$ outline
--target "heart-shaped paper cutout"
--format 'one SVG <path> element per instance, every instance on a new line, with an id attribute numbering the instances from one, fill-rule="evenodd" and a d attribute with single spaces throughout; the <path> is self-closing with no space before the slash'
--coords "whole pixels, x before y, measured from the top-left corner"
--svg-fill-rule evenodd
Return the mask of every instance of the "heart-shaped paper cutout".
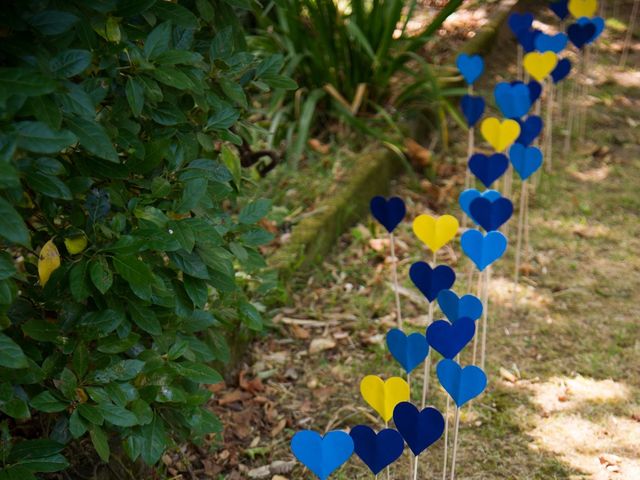
<path id="1" fill-rule="evenodd" d="M 524 52 L 526 53 L 531 52 L 535 50 L 535 40 L 537 36 L 542 32 L 537 29 L 524 29 L 517 32 L 516 37 Z"/>
<path id="2" fill-rule="evenodd" d="M 451 323 L 455 323 L 462 318 L 469 318 L 475 320 L 479 319 L 483 311 L 483 305 L 479 298 L 469 293 L 459 298 L 453 290 L 442 290 L 439 294 L 437 298 L 440 308 Z"/>
<path id="3" fill-rule="evenodd" d="M 414 369 L 424 361 L 427 356 L 429 351 L 429 347 L 427 342 L 425 336 L 419 333 L 413 333 L 407 336 L 405 333 L 398 329 L 392 329 L 387 333 L 386 340 L 389 351 L 394 358 L 404 369 L 407 373 L 411 373 Z"/>
<path id="4" fill-rule="evenodd" d="M 592 23 L 585 24 L 573 23 L 568 27 L 567 32 L 570 40 L 578 49 L 582 49 L 590 40 L 595 35 L 596 31 L 596 26 Z"/>
<path id="5" fill-rule="evenodd" d="M 504 117 L 514 119 L 520 118 L 527 114 L 531 106 L 530 94 L 529 89 L 524 83 L 511 84 L 506 82 L 499 82 L 494 89 L 494 97 L 497 105 L 501 111 Z"/>
<path id="6" fill-rule="evenodd" d="M 459 202 L 460 206 L 464 213 L 476 223 L 477 223 L 473 218 L 470 212 L 470 204 L 475 198 L 482 197 L 488 198 L 491 201 L 501 197 L 501 193 L 496 190 L 489 189 L 481 193 L 476 189 L 465 189 L 459 196 Z"/>
<path id="7" fill-rule="evenodd" d="M 448 266 L 444 265 L 440 265 L 432 269 L 426 262 L 417 262 L 411 265 L 409 273 L 411 279 L 414 284 L 428 300 L 430 302 L 436 299 L 440 291 L 451 288 L 456 280 L 455 272 Z"/>
<path id="8" fill-rule="evenodd" d="M 492 117 L 484 119 L 481 125 L 481 132 L 485 140 L 498 152 L 502 152 L 514 142 L 518 137 L 520 133 L 520 125 L 514 120 L 508 119 L 501 122 L 498 118 Z"/>
<path id="9" fill-rule="evenodd" d="M 379 223 L 383 225 L 390 234 L 403 219 L 406 213 L 406 208 L 404 202 L 401 198 L 395 197 L 389 198 L 388 200 L 381 196 L 376 196 L 371 199 L 370 205 L 370 209 L 373 216 Z"/>
<path id="10" fill-rule="evenodd" d="M 478 367 L 472 365 L 462 368 L 459 364 L 452 360 L 448 359 L 444 359 L 437 364 L 437 375 L 441 384 L 454 401 L 459 408 L 469 401 L 481 394 L 487 386 L 487 378 L 483 370 Z"/>
<path id="11" fill-rule="evenodd" d="M 500 258 L 506 250 L 507 246 L 507 239 L 501 232 L 495 231 L 491 231 L 484 235 L 479 231 L 471 229 L 465 232 L 461 239 L 461 246 L 463 251 L 474 263 L 479 271 L 484 271 L 484 269 Z"/>
<path id="12" fill-rule="evenodd" d="M 543 162 L 543 155 L 540 149 L 536 147 L 526 147 L 518 143 L 511 146 L 509 153 L 511 162 L 514 168 L 522 180 L 526 180 L 539 169 Z"/>
<path id="13" fill-rule="evenodd" d="M 585 17 L 592 17 L 596 14 L 597 8 L 597 0 L 569 0 L 568 5 L 568 9 L 572 16 L 576 18 Z"/>
<path id="14" fill-rule="evenodd" d="M 473 127 L 482 116 L 484 112 L 485 108 L 485 103 L 483 97 L 468 95 L 464 95 L 461 100 L 461 109 L 469 127 Z"/>
<path id="15" fill-rule="evenodd" d="M 459 223 L 457 219 L 450 215 L 443 215 L 437 218 L 423 214 L 416 217 L 413 223 L 413 230 L 415 234 L 432 252 L 436 252 L 447 243 L 454 238 L 457 233 L 459 227 Z"/>
<path id="16" fill-rule="evenodd" d="M 464 78 L 467 84 L 471 85 L 480 77 L 484 70 L 484 63 L 482 57 L 478 55 L 469 55 L 462 53 L 457 57 L 456 64 L 460 72 Z"/>
<path id="17" fill-rule="evenodd" d="M 381 417 L 386 423 L 390 420 L 393 414 L 393 410 L 398 403 L 404 401 L 408 401 L 410 397 L 409 386 L 405 380 L 399 377 L 392 377 L 384 381 L 379 377 L 374 375 L 368 375 L 362 379 L 360 386 L 361 394 L 363 398 Z"/>
<path id="18" fill-rule="evenodd" d="M 507 171 L 509 163 L 508 159 L 503 153 L 496 153 L 490 156 L 485 155 L 480 153 L 476 153 L 469 159 L 468 166 L 472 173 L 488 188 Z"/>
<path id="19" fill-rule="evenodd" d="M 553 70 L 556 67 L 558 60 L 557 54 L 551 51 L 547 51 L 543 53 L 537 52 L 530 52 L 524 56 L 523 65 L 526 71 L 535 79 L 541 83 Z"/>
<path id="20" fill-rule="evenodd" d="M 444 430 L 444 418 L 438 410 L 432 407 L 428 407 L 420 411 L 412 404 L 408 402 L 402 402 L 397 405 L 394 411 L 393 417 L 396 427 L 415 456 L 417 456 L 438 440 L 441 437 Z"/>
<path id="21" fill-rule="evenodd" d="M 550 3 L 549 7 L 556 15 L 560 20 L 564 20 L 569 14 L 568 5 L 568 0 L 561 0 L 557 1 L 554 1 Z"/>
<path id="22" fill-rule="evenodd" d="M 498 230 L 501 226 L 509 220 L 513 212 L 513 204 L 509 199 L 502 197 L 493 201 L 485 198 L 478 198 L 472 201 L 470 205 L 470 210 L 473 217 L 481 227 L 488 231 Z"/>
<path id="23" fill-rule="evenodd" d="M 520 135 L 516 141 L 516 143 L 526 146 L 529 146 L 538 136 L 541 132 L 543 127 L 542 119 L 538 116 L 534 115 L 530 115 L 524 120 L 518 120 L 521 127 L 521 131 Z"/>
<path id="24" fill-rule="evenodd" d="M 584 25 L 593 24 L 595 28 L 595 31 L 591 38 L 587 42 L 587 44 L 593 43 L 602 33 L 605 27 L 605 20 L 601 17 L 594 17 L 592 18 L 582 17 L 577 20 L 577 24 Z"/>
<path id="25" fill-rule="evenodd" d="M 349 434 L 353 440 L 355 453 L 368 467 L 374 475 L 376 475 L 400 457 L 404 449 L 404 442 L 402 437 L 398 431 L 391 429 L 384 429 L 377 433 L 367 425 L 357 425 L 351 429 Z"/>
<path id="26" fill-rule="evenodd" d="M 567 35 L 563 33 L 559 33 L 555 35 L 549 35 L 542 33 L 536 37 L 535 42 L 535 46 L 537 50 L 541 52 L 545 52 L 550 51 L 556 53 L 560 53 L 567 46 L 568 40 Z"/>
<path id="27" fill-rule="evenodd" d="M 564 58 L 560 60 L 551 74 L 554 84 L 558 83 L 568 76 L 571 70 L 572 66 L 570 61 L 568 58 Z"/>
<path id="28" fill-rule="evenodd" d="M 336 470 L 349 459 L 353 452 L 354 446 L 353 440 L 347 433 L 340 431 L 332 431 L 322 436 L 318 433 L 310 430 L 304 430 L 296 433 L 290 442 L 291 449 L 296 458 L 303 464 L 321 480 L 325 480 Z"/>
<path id="29" fill-rule="evenodd" d="M 531 102 L 532 106 L 538 100 L 542 92 L 542 85 L 538 82 L 535 80 L 531 80 L 527 85 L 529 89 Z"/>
<path id="30" fill-rule="evenodd" d="M 534 18 L 532 13 L 512 13 L 508 19 L 508 24 L 513 33 L 516 34 L 520 31 L 524 29 L 530 29 L 532 25 Z"/>
<path id="31" fill-rule="evenodd" d="M 426 330 L 426 335 L 430 346 L 445 358 L 452 359 L 458 355 L 471 340 L 475 334 L 476 329 L 474 320 L 464 317 L 459 319 L 453 324 L 445 320 L 438 320 L 433 322 Z"/>

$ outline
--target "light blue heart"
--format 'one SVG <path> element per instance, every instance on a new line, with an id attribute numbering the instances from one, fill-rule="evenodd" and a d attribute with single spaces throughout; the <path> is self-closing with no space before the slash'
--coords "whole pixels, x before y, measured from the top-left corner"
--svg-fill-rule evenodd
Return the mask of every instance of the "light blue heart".
<path id="1" fill-rule="evenodd" d="M 522 180 L 526 180 L 540 168 L 543 162 L 543 155 L 540 149 L 534 146 L 526 147 L 521 144 L 516 143 L 511 146 L 509 152 L 510 160 L 514 168 Z"/>
<path id="2" fill-rule="evenodd" d="M 484 62 L 481 56 L 475 55 L 470 56 L 466 54 L 460 54 L 457 58 L 456 63 L 457 67 L 467 83 L 470 85 L 476 81 L 484 71 Z"/>
<path id="3" fill-rule="evenodd" d="M 413 333 L 408 336 L 399 329 L 392 329 L 387 334 L 386 340 L 389 351 L 396 361 L 409 373 L 424 361 L 428 354 L 429 350 L 429 346 L 425 336 L 419 333 Z"/>
<path id="4" fill-rule="evenodd" d="M 459 297 L 453 290 L 442 290 L 437 297 L 438 303 L 442 311 L 452 324 L 461 318 L 469 318 L 476 321 L 482 315 L 483 307 L 482 302 L 476 296 L 469 294 Z"/>
<path id="5" fill-rule="evenodd" d="M 296 433 L 291 441 L 291 449 L 296 458 L 308 468 L 321 480 L 325 480 L 336 470 L 349 459 L 353 452 L 354 448 L 354 444 L 350 435 L 342 431 L 332 431 L 322 436 L 318 433 L 310 430 L 304 430 Z"/>
<path id="6" fill-rule="evenodd" d="M 464 213 L 473 221 L 477 224 L 476 220 L 472 216 L 470 212 L 470 205 L 472 201 L 479 197 L 486 198 L 491 201 L 493 201 L 501 197 L 501 193 L 496 190 L 491 189 L 481 192 L 476 189 L 467 189 L 460 193 L 459 198 L 459 204 Z"/>
<path id="7" fill-rule="evenodd" d="M 470 229 L 463 233 L 461 240 L 461 246 L 463 251 L 474 263 L 480 272 L 500 258 L 506 250 L 508 244 L 507 239 L 501 232 L 495 231 L 491 231 L 484 235 L 478 230 Z"/>
<path id="8" fill-rule="evenodd" d="M 527 114 L 531 107 L 532 103 L 529 87 L 522 83 L 511 84 L 506 82 L 499 82 L 494 89 L 494 97 L 497 105 L 506 118 L 514 119 L 518 119 Z"/>
<path id="9" fill-rule="evenodd" d="M 536 50 L 542 52 L 551 51 L 555 53 L 559 53 L 566 48 L 568 41 L 568 36 L 564 33 L 559 33 L 555 35 L 550 35 L 542 33 L 535 38 L 535 44 Z"/>
<path id="10" fill-rule="evenodd" d="M 487 386 L 487 379 L 486 375 L 482 369 L 476 366 L 470 365 L 463 368 L 455 361 L 448 359 L 444 359 L 438 363 L 436 370 L 438 378 L 442 386 L 448 393 L 459 408 L 469 401 L 481 394 Z"/>

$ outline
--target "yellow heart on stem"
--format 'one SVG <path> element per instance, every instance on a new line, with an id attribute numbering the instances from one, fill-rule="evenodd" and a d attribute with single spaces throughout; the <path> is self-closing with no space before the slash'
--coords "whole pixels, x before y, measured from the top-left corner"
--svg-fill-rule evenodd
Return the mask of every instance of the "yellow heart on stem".
<path id="1" fill-rule="evenodd" d="M 593 17 L 596 13 L 598 6 L 597 0 L 570 0 L 568 4 L 568 9 L 572 16 L 576 18 L 585 17 Z"/>
<path id="2" fill-rule="evenodd" d="M 437 218 L 424 214 L 418 216 L 413 223 L 413 230 L 415 234 L 432 252 L 436 252 L 455 237 L 459 227 L 459 223 L 457 219 L 450 215 L 444 215 Z"/>
<path id="3" fill-rule="evenodd" d="M 481 127 L 481 132 L 485 140 L 498 152 L 502 152 L 516 140 L 520 134 L 520 126 L 517 121 L 509 119 L 501 122 L 495 117 L 489 117 L 482 122 Z"/>
<path id="4" fill-rule="evenodd" d="M 524 56 L 523 65 L 526 71 L 535 79 L 539 82 L 542 82 L 555 68 L 559 59 L 553 51 L 548 51 L 543 53 L 535 52 L 528 53 Z"/>
<path id="5" fill-rule="evenodd" d="M 409 385 L 405 380 L 399 377 L 392 377 L 384 382 L 380 377 L 373 375 L 368 375 L 362 379 L 360 386 L 361 394 L 363 398 L 382 418 L 386 423 L 392 418 L 394 409 L 397 404 L 401 402 L 409 401 L 410 395 Z"/>

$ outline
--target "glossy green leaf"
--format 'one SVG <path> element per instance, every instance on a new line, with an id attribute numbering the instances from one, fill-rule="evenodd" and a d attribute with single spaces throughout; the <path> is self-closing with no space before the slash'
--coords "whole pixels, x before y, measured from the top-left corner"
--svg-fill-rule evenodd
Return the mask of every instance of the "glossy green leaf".
<path id="1" fill-rule="evenodd" d="M 67 404 L 61 401 L 56 398 L 48 391 L 44 391 L 32 398 L 30 401 L 31 406 L 37 410 L 48 413 L 51 413 L 63 411 L 67 406 Z"/>
<path id="2" fill-rule="evenodd" d="M 113 162 L 119 162 L 118 155 L 111 140 L 107 134 L 103 126 L 95 121 L 84 118 L 72 117 L 66 117 L 65 122 L 68 128 L 76 135 L 81 146 L 94 155 L 100 158 Z"/>
<path id="3" fill-rule="evenodd" d="M 27 358 L 20 346 L 9 337 L 3 333 L 0 333 L 0 366 L 13 369 L 27 368 L 28 365 Z"/>
<path id="4" fill-rule="evenodd" d="M 91 63 L 92 59 L 92 53 L 86 50 L 74 49 L 70 49 L 60 53 L 51 59 L 49 63 L 49 67 L 54 74 L 67 78 L 77 75 L 86 70 Z"/>
<path id="5" fill-rule="evenodd" d="M 57 153 L 69 146 L 77 141 L 77 137 L 71 132 L 67 130 L 52 130 L 49 126 L 42 122 L 37 122 L 23 121 L 15 124 L 17 135 L 17 144 L 19 148 L 37 153 Z"/>

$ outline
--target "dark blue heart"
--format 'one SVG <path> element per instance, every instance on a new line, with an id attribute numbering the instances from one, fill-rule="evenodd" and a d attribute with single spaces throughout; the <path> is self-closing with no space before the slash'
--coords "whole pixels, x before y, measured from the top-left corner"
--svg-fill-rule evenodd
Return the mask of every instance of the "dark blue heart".
<path id="1" fill-rule="evenodd" d="M 394 409 L 393 418 L 397 429 L 400 433 L 416 457 L 434 443 L 441 437 L 444 430 L 444 419 L 441 413 L 436 409 L 432 407 L 428 407 L 420 411 L 412 404 L 408 402 L 399 402 Z"/>
<path id="2" fill-rule="evenodd" d="M 549 7 L 556 15 L 560 20 L 564 20 L 569 14 L 568 5 L 568 0 L 562 0 L 558 1 L 550 2 Z"/>
<path id="3" fill-rule="evenodd" d="M 494 97 L 497 105 L 505 118 L 516 119 L 526 115 L 531 107 L 530 92 L 528 87 L 522 83 L 511 84 L 506 82 L 499 82 L 494 89 Z"/>
<path id="4" fill-rule="evenodd" d="M 426 332 L 427 340 L 430 346 L 445 358 L 452 359 L 461 352 L 466 345 L 470 342 L 474 335 L 476 330 L 474 320 L 465 317 L 458 320 L 452 324 L 445 320 L 438 320 L 434 322 L 427 328 Z"/>
<path id="5" fill-rule="evenodd" d="M 521 131 L 520 135 L 515 142 L 525 146 L 529 146 L 541 132 L 543 127 L 543 123 L 542 119 L 538 116 L 533 115 L 529 115 L 525 120 L 517 120 L 521 127 Z"/>
<path id="6" fill-rule="evenodd" d="M 556 84 L 568 76 L 572 68 L 570 60 L 568 58 L 560 59 L 551 74 L 554 84 Z"/>
<path id="7" fill-rule="evenodd" d="M 409 273 L 411 279 L 414 284 L 430 302 L 436 299 L 441 290 L 448 289 L 454 284 L 456 278 L 455 273 L 449 266 L 444 265 L 440 265 L 433 269 L 427 263 L 419 261 L 411 265 Z"/>
<path id="8" fill-rule="evenodd" d="M 460 206 L 464 213 L 476 223 L 471 214 L 469 208 L 472 201 L 480 196 L 488 198 L 490 201 L 501 197 L 501 193 L 495 190 L 487 190 L 481 193 L 476 189 L 467 189 L 460 193 L 459 198 L 459 202 Z"/>
<path id="9" fill-rule="evenodd" d="M 484 70 L 484 62 L 481 56 L 477 55 L 469 55 L 462 53 L 457 57 L 456 64 L 460 72 L 463 76 L 468 85 L 472 85 L 480 76 Z"/>
<path id="10" fill-rule="evenodd" d="M 593 24 L 595 28 L 595 31 L 591 38 L 587 41 L 587 45 L 593 42 L 600 36 L 603 31 L 605 27 L 605 23 L 603 17 L 594 17 L 592 18 L 582 17 L 576 21 L 578 24 L 583 25 Z"/>
<path id="11" fill-rule="evenodd" d="M 555 53 L 559 53 L 567 46 L 568 40 L 567 35 L 563 33 L 559 33 L 555 35 L 549 35 L 542 33 L 536 37 L 535 42 L 535 46 L 538 51 L 542 52 L 551 51 Z"/>
<path id="12" fill-rule="evenodd" d="M 505 173 L 509 165 L 509 160 L 504 154 L 496 153 L 489 156 L 480 153 L 476 153 L 469 159 L 468 166 L 471 171 L 487 188 Z"/>
<path id="13" fill-rule="evenodd" d="M 438 303 L 442 311 L 447 317 L 452 324 L 463 318 L 469 318 L 473 320 L 479 319 L 483 311 L 483 305 L 479 298 L 473 295 L 469 294 L 459 297 L 453 290 L 442 290 L 438 296 Z"/>
<path id="14" fill-rule="evenodd" d="M 497 230 L 505 223 L 509 220 L 513 213 L 513 204 L 509 199 L 502 197 L 493 201 L 481 197 L 472 201 L 469 209 L 479 225 L 484 228 L 487 232 Z"/>
<path id="15" fill-rule="evenodd" d="M 406 213 L 406 208 L 403 200 L 397 197 L 393 197 L 388 200 L 381 196 L 376 196 L 371 199 L 370 208 L 372 215 L 386 228 L 388 232 L 392 232 L 403 219 Z"/>
<path id="16" fill-rule="evenodd" d="M 582 49 L 596 33 L 596 27 L 593 23 L 581 24 L 577 23 L 573 23 L 568 27 L 567 32 L 570 40 L 578 49 Z"/>
<path id="17" fill-rule="evenodd" d="M 353 440 L 355 452 L 368 467 L 375 476 L 381 471 L 400 457 L 404 449 L 404 442 L 402 437 L 398 431 L 391 429 L 384 429 L 376 434 L 373 429 L 365 425 L 357 425 L 351 429 L 349 434 Z"/>
<path id="18" fill-rule="evenodd" d="M 463 95 L 461 102 L 461 109 L 467 121 L 468 127 L 473 127 L 482 116 L 484 112 L 485 107 L 485 103 L 482 97 L 469 95 Z"/>
<path id="19" fill-rule="evenodd" d="M 520 31 L 524 29 L 529 29 L 532 25 L 534 18 L 533 13 L 525 13 L 521 14 L 517 13 L 512 13 L 508 19 L 508 24 L 513 33 L 516 34 Z"/>
<path id="20" fill-rule="evenodd" d="M 531 80 L 527 85 L 529 89 L 530 97 L 532 106 L 538 100 L 542 92 L 542 85 L 538 82 L 534 80 Z"/>
<path id="21" fill-rule="evenodd" d="M 542 32 L 536 29 L 523 29 L 516 33 L 518 41 L 526 53 L 533 52 L 535 49 L 535 40 L 537 36 Z"/>

